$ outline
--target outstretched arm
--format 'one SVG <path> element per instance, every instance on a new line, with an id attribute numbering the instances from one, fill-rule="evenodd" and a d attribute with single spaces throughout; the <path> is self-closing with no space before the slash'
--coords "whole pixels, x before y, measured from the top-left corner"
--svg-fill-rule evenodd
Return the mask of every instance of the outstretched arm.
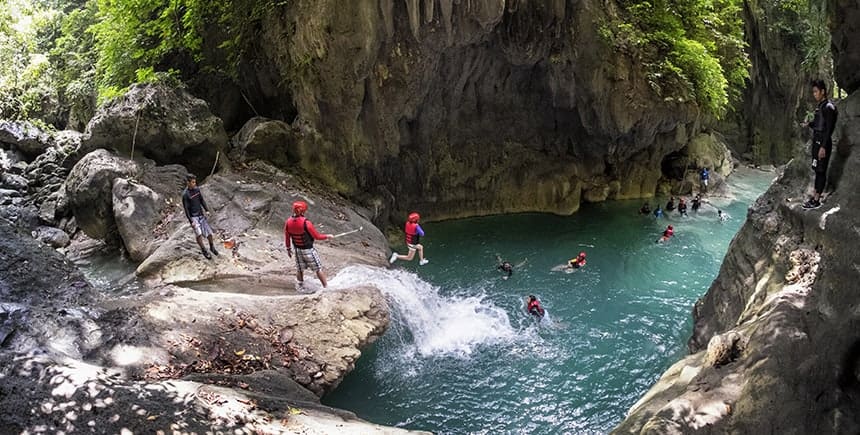
<path id="1" fill-rule="evenodd" d="M 514 267 L 519 268 L 523 266 L 527 263 L 527 258 L 522 261 L 522 262 L 519 263 Z"/>
<path id="2" fill-rule="evenodd" d="M 332 237 L 330 234 L 322 234 L 318 233 L 311 222 L 306 220 L 306 227 L 309 234 L 316 240 L 325 240 Z"/>

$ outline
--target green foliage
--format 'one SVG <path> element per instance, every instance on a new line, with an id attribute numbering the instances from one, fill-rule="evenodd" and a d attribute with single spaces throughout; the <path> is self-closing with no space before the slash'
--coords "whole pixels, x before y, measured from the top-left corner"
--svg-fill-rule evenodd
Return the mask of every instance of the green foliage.
<path id="1" fill-rule="evenodd" d="M 598 27 L 602 39 L 620 51 L 630 53 L 646 66 L 649 82 L 658 95 L 683 101 L 694 99 L 702 108 L 718 117 L 723 114 L 731 101 L 739 98 L 748 74 L 749 62 L 744 51 L 743 24 L 741 13 L 742 0 L 618 0 L 622 10 L 621 16 Z"/>
<path id="2" fill-rule="evenodd" d="M 798 48 L 802 54 L 802 67 L 806 72 L 817 73 L 828 67 L 824 64 L 829 62 L 831 38 L 826 10 L 826 2 L 814 0 L 762 0 L 770 16 L 768 22 L 771 30 L 784 36 L 790 45 Z"/>

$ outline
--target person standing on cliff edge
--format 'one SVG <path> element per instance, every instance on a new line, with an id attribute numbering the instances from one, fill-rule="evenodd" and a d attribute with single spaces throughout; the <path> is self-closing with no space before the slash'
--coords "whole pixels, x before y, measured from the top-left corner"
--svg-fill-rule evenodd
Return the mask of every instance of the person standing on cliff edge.
<path id="1" fill-rule="evenodd" d="M 185 214 L 196 235 L 196 240 L 205 258 L 209 259 L 213 258 L 204 246 L 203 238 L 207 236 L 211 253 L 215 255 L 220 255 L 214 247 L 212 230 L 209 225 L 204 212 L 209 213 L 208 207 L 199 188 L 197 187 L 196 176 L 192 174 L 187 174 L 186 179 L 187 186 L 182 195 L 182 203 Z"/>
<path id="2" fill-rule="evenodd" d="M 835 106 L 827 97 L 827 89 L 823 80 L 813 80 L 812 85 L 812 94 L 818 105 L 815 110 L 813 120 L 806 125 L 813 133 L 810 149 L 812 159 L 811 164 L 814 174 L 814 194 L 802 206 L 806 209 L 813 209 L 822 206 L 820 201 L 826 182 L 826 173 L 832 150 L 832 141 L 831 137 L 834 130 L 837 118 L 837 110 Z"/>
<path id="3" fill-rule="evenodd" d="M 297 287 L 302 289 L 304 282 L 303 269 L 310 269 L 315 272 L 323 287 L 327 288 L 327 281 L 322 269 L 321 261 L 313 245 L 314 240 L 324 240 L 332 238 L 332 234 L 319 234 L 310 221 L 306 219 L 304 215 L 308 208 L 306 201 L 294 201 L 293 206 L 293 215 L 286 220 L 284 230 L 286 248 L 289 257 L 293 256 L 293 246 L 295 250 Z"/>

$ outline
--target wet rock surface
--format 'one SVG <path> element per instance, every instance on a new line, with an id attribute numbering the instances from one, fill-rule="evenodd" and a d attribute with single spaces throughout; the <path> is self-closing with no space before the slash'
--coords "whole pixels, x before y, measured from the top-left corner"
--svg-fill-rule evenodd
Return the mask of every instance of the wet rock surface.
<path id="1" fill-rule="evenodd" d="M 387 252 L 385 237 L 362 216 L 369 213 L 260 161 L 243 164 L 237 171 L 207 178 L 200 186 L 212 212 L 210 218 L 221 255 L 207 261 L 200 254 L 180 204 L 186 169 L 177 165 L 161 167 L 150 161 L 131 162 L 101 150 L 84 157 L 67 182 L 72 221 L 79 219 L 97 228 L 112 220 L 118 231 L 101 233 L 108 243 L 76 233 L 70 245 L 60 250 L 83 266 L 102 256 L 121 255 L 120 246 L 140 246 L 135 255 L 142 259 L 139 281 L 132 274 L 105 287 L 93 287 L 67 258 L 48 244 L 65 245 L 63 230 L 41 226 L 32 234 L 20 231 L 10 221 L 0 221 L 0 272 L 0 362 L 0 402 L 6 410 L 0 424 L 18 430 L 70 431 L 93 427 L 143 431 L 166 430 L 252 430 L 264 433 L 300 432 L 337 433 L 348 429 L 364 433 L 392 433 L 401 431 L 360 422 L 353 414 L 321 406 L 318 397 L 336 387 L 361 355 L 361 349 L 383 334 L 389 321 L 389 306 L 379 289 L 363 287 L 321 290 L 309 272 L 305 289 L 294 289 L 294 264 L 283 249 L 283 222 L 297 198 L 312 204 L 308 216 L 322 233 L 335 233 L 361 226 L 365 231 L 317 244 L 329 277 L 348 263 L 383 265 Z M 62 208 L 63 198 L 56 194 L 51 200 Z M 228 239 L 235 249 L 224 248 Z"/>

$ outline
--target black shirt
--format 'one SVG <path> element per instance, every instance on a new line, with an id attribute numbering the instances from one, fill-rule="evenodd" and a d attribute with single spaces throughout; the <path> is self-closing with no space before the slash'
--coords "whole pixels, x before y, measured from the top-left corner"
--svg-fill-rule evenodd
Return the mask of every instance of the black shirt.
<path id="1" fill-rule="evenodd" d="M 819 103 L 815 110 L 814 119 L 808 125 L 813 131 L 813 137 L 811 151 L 813 157 L 817 158 L 819 147 L 824 147 L 828 158 L 832 149 L 832 141 L 831 137 L 834 130 L 837 117 L 837 111 L 835 105 L 830 101 L 826 99 Z"/>
<path id="2" fill-rule="evenodd" d="M 182 197 L 182 201 L 185 214 L 189 222 L 193 216 L 203 216 L 203 210 L 209 211 L 201 192 L 199 188 L 190 189 L 186 188 L 183 192 Z"/>

